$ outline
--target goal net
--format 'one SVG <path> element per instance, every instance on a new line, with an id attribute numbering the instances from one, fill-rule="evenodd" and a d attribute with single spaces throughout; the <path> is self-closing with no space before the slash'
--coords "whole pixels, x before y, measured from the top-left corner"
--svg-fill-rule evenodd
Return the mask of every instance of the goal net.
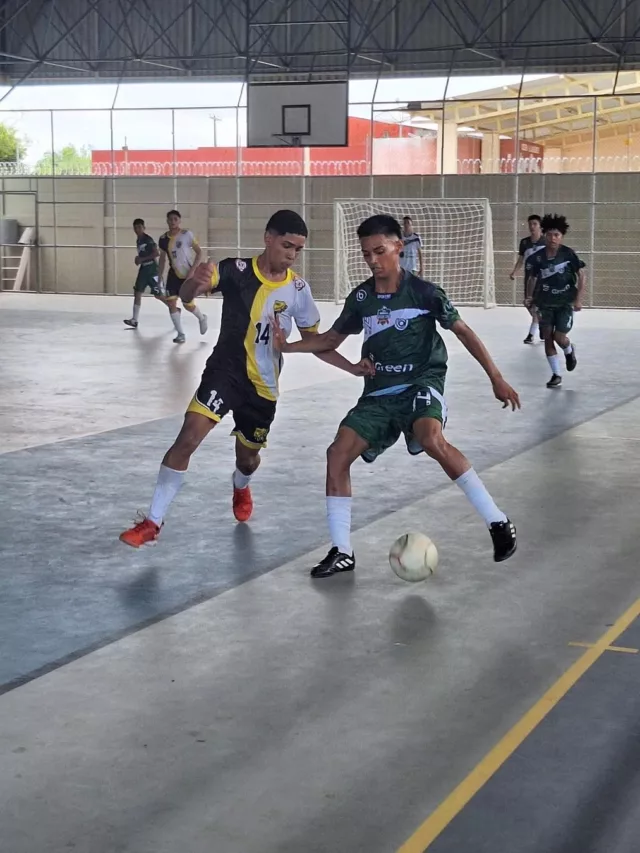
<path id="1" fill-rule="evenodd" d="M 343 301 L 352 289 L 372 275 L 362 257 L 356 229 L 364 219 L 375 214 L 391 214 L 401 223 L 404 216 L 411 216 L 414 232 L 422 239 L 422 277 L 441 286 L 454 304 L 483 306 L 487 308 L 495 306 L 495 281 L 491 209 L 488 199 L 336 199 L 334 203 L 334 274 L 336 303 Z"/>

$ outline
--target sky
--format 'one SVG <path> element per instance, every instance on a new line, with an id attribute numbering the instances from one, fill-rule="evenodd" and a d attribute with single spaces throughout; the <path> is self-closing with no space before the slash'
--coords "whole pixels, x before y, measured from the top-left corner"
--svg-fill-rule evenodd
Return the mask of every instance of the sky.
<path id="1" fill-rule="evenodd" d="M 0 87 L 0 121 L 14 127 L 27 142 L 26 162 L 32 163 L 51 151 L 52 145 L 57 149 L 69 144 L 96 149 L 110 149 L 112 136 L 114 149 L 119 149 L 126 145 L 131 149 L 172 149 L 172 129 L 177 149 L 213 146 L 215 139 L 218 146 L 246 145 L 246 89 L 238 82 L 152 82 L 113 84 L 96 83 L 24 85 L 11 90 L 8 86 Z M 356 80 L 349 83 L 349 115 L 370 118 L 370 101 L 374 93 L 381 120 L 402 122 L 408 118 L 394 105 L 413 100 L 439 100 L 444 97 L 447 78 L 381 79 L 376 87 L 376 80 Z M 503 86 L 519 85 L 521 76 L 451 77 L 447 91 L 448 98 Z M 239 131 L 236 130 L 236 106 L 241 106 L 239 113 Z M 173 129 L 171 108 L 176 109 Z M 525 80 L 539 79 L 533 76 L 525 76 Z M 109 115 L 113 107 L 113 121 Z"/>

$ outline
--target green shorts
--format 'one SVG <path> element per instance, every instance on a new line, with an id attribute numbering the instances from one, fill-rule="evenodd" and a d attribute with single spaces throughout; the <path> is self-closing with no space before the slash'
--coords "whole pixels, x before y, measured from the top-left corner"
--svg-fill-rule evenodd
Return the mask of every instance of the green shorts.
<path id="1" fill-rule="evenodd" d="M 155 296 L 162 295 L 162 287 L 160 282 L 156 265 L 140 265 L 134 288 L 134 292 L 139 293 L 143 293 L 148 286 L 151 293 Z"/>
<path id="2" fill-rule="evenodd" d="M 573 323 L 573 307 L 569 304 L 555 306 L 542 306 L 537 308 L 540 320 L 540 325 L 544 327 L 550 327 L 554 330 L 562 334 L 566 334 L 572 329 Z"/>
<path id="3" fill-rule="evenodd" d="M 347 415 L 339 425 L 351 428 L 370 445 L 362 456 L 365 462 L 372 462 L 381 454 L 396 443 L 402 433 L 404 435 L 408 452 L 415 456 L 424 451 L 413 436 L 413 425 L 417 419 L 432 418 L 445 425 L 447 416 L 447 405 L 441 393 L 430 387 L 422 388 L 413 386 L 397 394 L 361 397 L 354 408 Z"/>

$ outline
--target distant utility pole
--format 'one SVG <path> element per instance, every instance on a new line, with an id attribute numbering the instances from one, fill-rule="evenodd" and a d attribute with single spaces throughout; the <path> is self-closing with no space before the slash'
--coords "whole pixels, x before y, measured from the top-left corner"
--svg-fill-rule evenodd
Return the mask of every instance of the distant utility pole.
<path id="1" fill-rule="evenodd" d="M 217 147 L 217 123 L 223 120 L 214 114 L 210 114 L 209 117 L 213 122 L 213 143 L 214 147 Z"/>

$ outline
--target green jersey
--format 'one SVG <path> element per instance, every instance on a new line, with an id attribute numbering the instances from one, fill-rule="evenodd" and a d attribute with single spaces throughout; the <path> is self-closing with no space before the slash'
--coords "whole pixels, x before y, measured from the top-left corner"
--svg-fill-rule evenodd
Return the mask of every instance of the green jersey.
<path id="1" fill-rule="evenodd" d="M 431 387 L 443 394 L 447 365 L 447 352 L 445 344 L 437 330 L 436 321 L 445 329 L 450 329 L 460 316 L 442 289 L 405 271 L 397 292 L 390 294 L 376 293 L 374 279 L 370 278 L 350 293 L 340 316 L 332 327 L 340 335 L 364 334 L 362 357 L 368 358 L 375 364 L 375 376 L 365 378 L 364 395 L 382 395 L 399 393 L 410 386 Z"/>
<path id="2" fill-rule="evenodd" d="M 530 256 L 526 263 L 526 273 L 527 281 L 531 276 L 536 279 L 533 295 L 533 302 L 538 308 L 569 305 L 575 302 L 577 294 L 577 282 L 579 270 L 585 267 L 585 263 L 580 259 L 572 249 L 564 245 L 560 245 L 555 256 L 551 258 L 547 256 L 547 250 L 543 249 Z"/>

